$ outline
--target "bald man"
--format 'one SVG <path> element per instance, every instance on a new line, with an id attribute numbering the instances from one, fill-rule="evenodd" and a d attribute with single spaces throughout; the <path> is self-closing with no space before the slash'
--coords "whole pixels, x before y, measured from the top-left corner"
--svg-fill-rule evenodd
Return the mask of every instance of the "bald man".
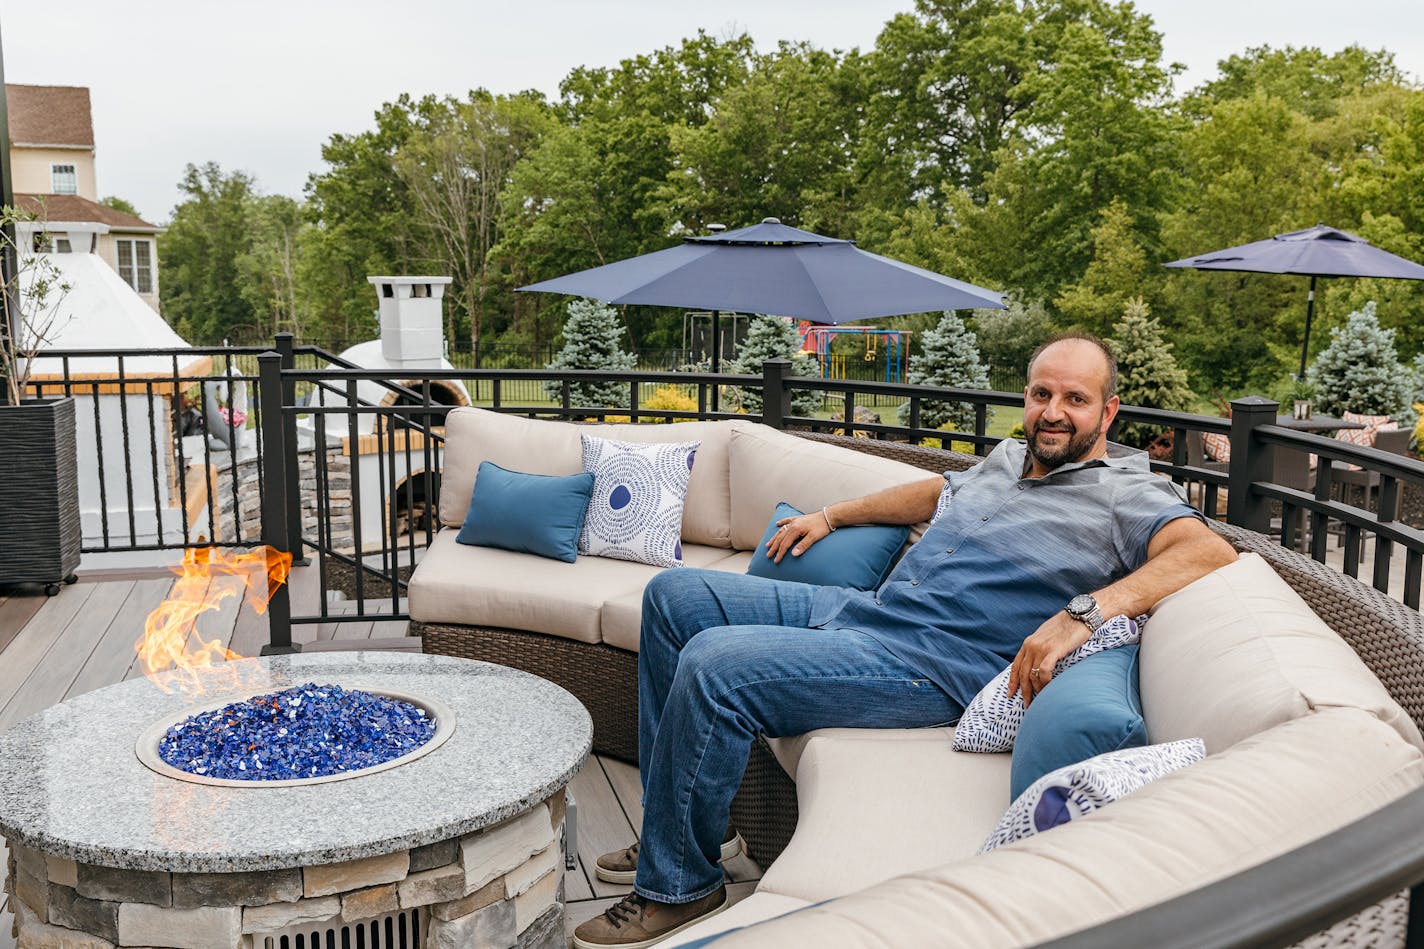
<path id="1" fill-rule="evenodd" d="M 1109 456 L 1106 433 L 1118 411 L 1115 360 L 1101 339 L 1072 333 L 1048 341 L 1030 359 L 1024 409 L 1025 444 L 1007 438 L 972 469 L 901 486 L 782 521 L 763 554 L 777 561 L 802 554 L 832 530 L 844 525 L 933 523 L 876 591 L 855 591 L 697 569 L 664 570 L 648 586 L 644 595 L 639 662 L 639 751 L 644 813 L 641 842 L 598 858 L 596 874 L 605 881 L 634 883 L 633 893 L 575 931 L 577 949 L 648 946 L 726 908 L 721 860 L 738 852 L 738 842 L 727 828 L 729 808 L 757 734 L 780 738 L 826 727 L 911 728 L 954 723 L 973 696 L 1008 663 L 1011 691 L 1021 691 L 1026 705 L 1049 683 L 1054 666 L 1108 618 L 1143 614 L 1162 598 L 1235 558 L 1170 482 L 1151 473 L 1144 452 Z"/>

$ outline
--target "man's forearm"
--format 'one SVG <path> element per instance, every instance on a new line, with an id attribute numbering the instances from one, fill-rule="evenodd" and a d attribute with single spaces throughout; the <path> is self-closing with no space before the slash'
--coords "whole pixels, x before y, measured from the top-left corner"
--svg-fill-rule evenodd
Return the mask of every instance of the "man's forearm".
<path id="1" fill-rule="evenodd" d="M 1227 543 L 1198 521 L 1181 519 L 1170 523 L 1160 530 L 1149 549 L 1149 559 L 1136 571 L 1095 593 L 1102 615 L 1106 618 L 1118 615 L 1133 617 L 1146 612 L 1159 601 L 1210 572 L 1235 560 L 1237 554 Z"/>
<path id="2" fill-rule="evenodd" d="M 944 483 L 943 478 L 933 478 L 891 488 L 858 498 L 835 503 L 827 507 L 826 514 L 833 527 L 858 524 L 913 524 L 927 520 L 933 515 Z"/>

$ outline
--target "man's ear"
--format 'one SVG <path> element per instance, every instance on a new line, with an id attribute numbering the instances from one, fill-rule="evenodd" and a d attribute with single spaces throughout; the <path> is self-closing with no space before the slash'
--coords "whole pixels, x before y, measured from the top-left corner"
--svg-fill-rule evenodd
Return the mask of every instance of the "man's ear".
<path id="1" fill-rule="evenodd" d="M 1120 406 L 1120 399 L 1115 395 L 1108 399 L 1105 404 L 1102 427 L 1104 431 L 1110 428 L 1118 413 Z"/>

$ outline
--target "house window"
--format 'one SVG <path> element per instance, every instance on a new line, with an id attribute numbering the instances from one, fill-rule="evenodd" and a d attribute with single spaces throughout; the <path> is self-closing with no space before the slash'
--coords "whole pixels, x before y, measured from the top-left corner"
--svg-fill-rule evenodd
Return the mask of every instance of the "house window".
<path id="1" fill-rule="evenodd" d="M 118 271 L 122 279 L 140 294 L 153 294 L 153 241 L 145 239 L 117 239 Z"/>
<path id="2" fill-rule="evenodd" d="M 52 182 L 52 193 L 70 195 L 77 194 L 77 167 L 73 164 L 51 164 Z"/>

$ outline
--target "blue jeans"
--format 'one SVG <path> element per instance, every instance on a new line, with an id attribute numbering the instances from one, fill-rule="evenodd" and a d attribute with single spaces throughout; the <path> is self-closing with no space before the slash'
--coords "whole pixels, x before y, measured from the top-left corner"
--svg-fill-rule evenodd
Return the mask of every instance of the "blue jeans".
<path id="1" fill-rule="evenodd" d="M 936 685 L 898 660 L 873 638 L 853 629 L 807 629 L 815 586 L 718 571 L 685 568 L 662 571 L 647 587 L 643 598 L 639 671 L 639 756 L 644 814 L 635 892 L 665 904 L 687 902 L 715 891 L 724 881 L 718 860 L 731 802 L 743 774 L 752 742 L 759 733 L 772 737 L 791 736 L 826 727 L 906 728 L 955 722 L 963 709 Z"/>

